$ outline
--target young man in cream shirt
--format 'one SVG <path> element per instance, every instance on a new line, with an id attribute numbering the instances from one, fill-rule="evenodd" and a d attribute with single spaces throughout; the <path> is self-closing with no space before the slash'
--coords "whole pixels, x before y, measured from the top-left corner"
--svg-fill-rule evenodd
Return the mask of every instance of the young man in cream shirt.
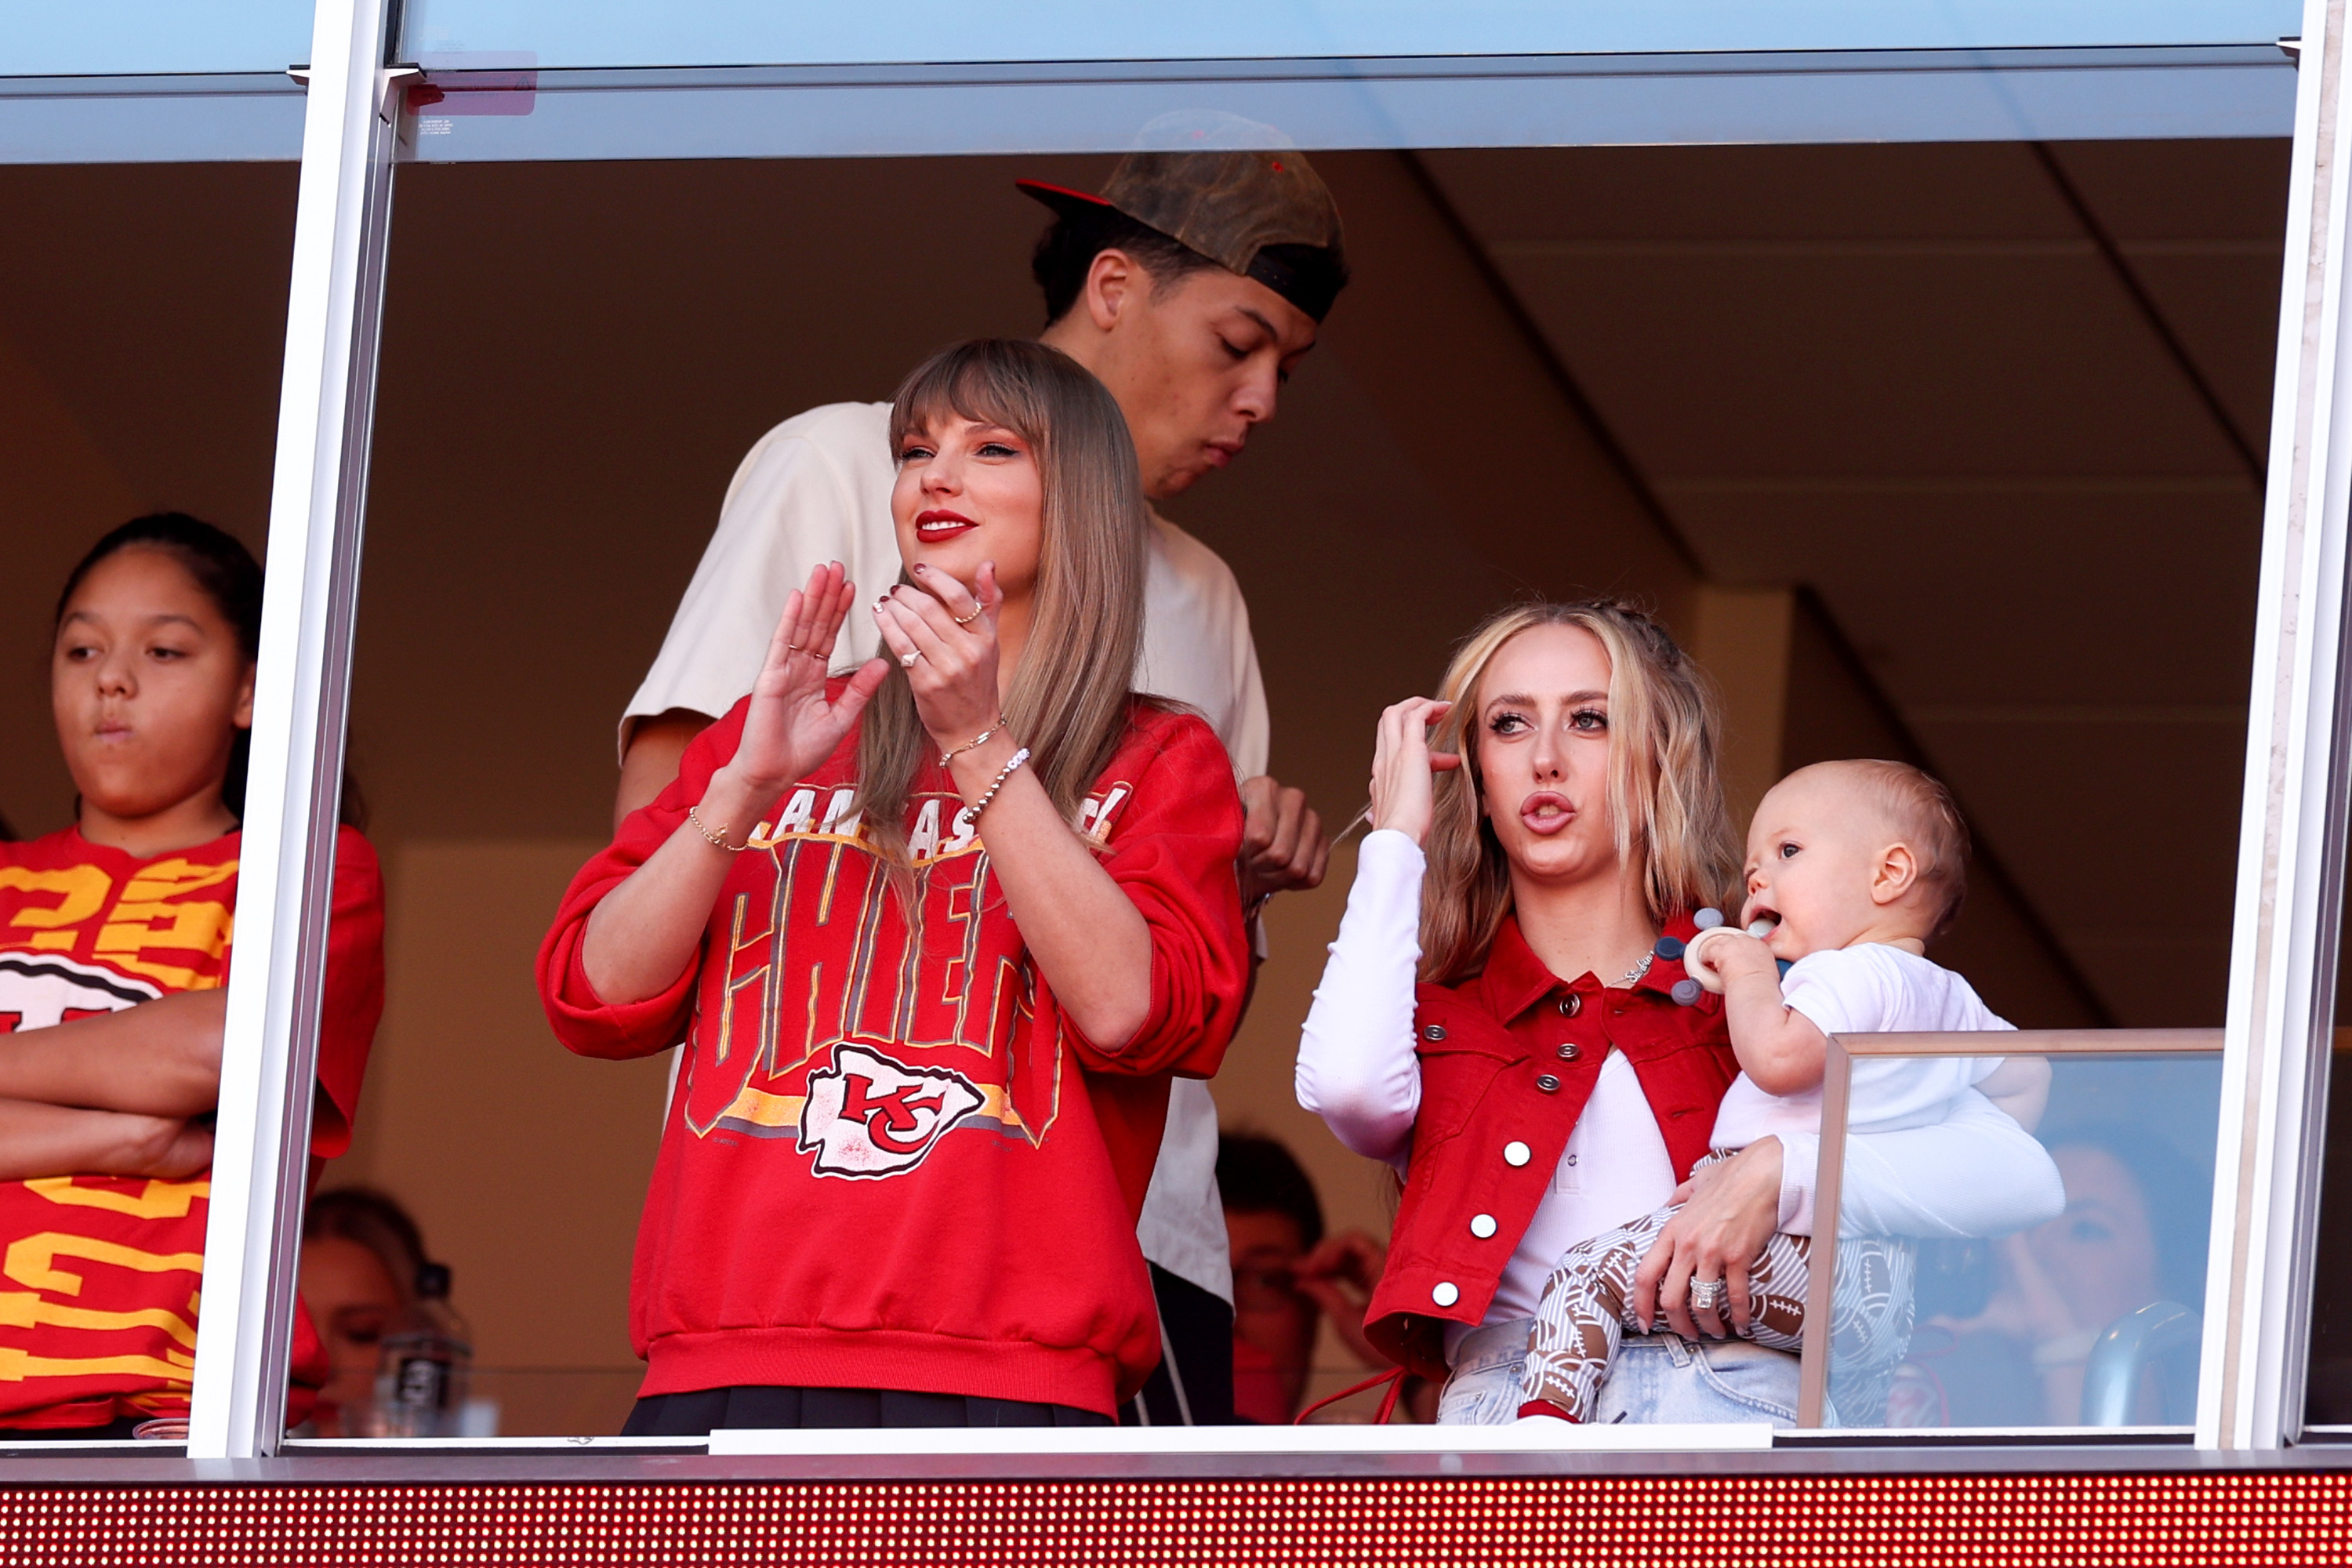
<path id="1" fill-rule="evenodd" d="M 1105 383 L 1125 411 L 1150 499 L 1172 498 L 1240 455 L 1254 426 L 1274 417 L 1280 382 L 1308 349 L 1346 277 L 1337 205 L 1305 159 L 1292 151 L 1129 154 L 1097 196 L 1024 181 L 1020 188 L 1057 213 L 1034 262 L 1049 318 L 1039 340 L 1071 355 Z M 835 404 L 806 412 L 770 430 L 738 467 L 714 533 L 654 666 L 623 718 L 616 820 L 652 799 L 674 776 L 686 743 L 751 689 L 789 591 L 822 562 L 840 560 L 853 582 L 876 590 L 899 575 L 889 500 L 895 476 L 887 404 Z M 1265 776 L 1269 721 L 1244 600 L 1223 561 L 1154 511 L 1139 688 L 1197 708 L 1224 741 L 1240 777 L 1248 818 L 1240 875 L 1252 916 L 1273 892 L 1320 883 L 1330 844 L 1302 795 Z M 1232 1420 L 1232 1279 L 1214 1166 L 1219 1129 L 1206 1084 L 1180 1079 L 1138 1234 L 1161 1308 L 1164 1363 L 1127 1418 L 1150 1424 L 1213 1424 Z M 879 634 L 865 616 L 845 625 L 837 663 L 853 664 L 875 654 Z"/>

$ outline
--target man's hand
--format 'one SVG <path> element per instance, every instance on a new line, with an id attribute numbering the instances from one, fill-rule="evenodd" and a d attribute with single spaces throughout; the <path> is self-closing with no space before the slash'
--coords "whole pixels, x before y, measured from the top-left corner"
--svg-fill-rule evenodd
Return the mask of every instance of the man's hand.
<path id="1" fill-rule="evenodd" d="M 1388 1358 L 1370 1345 L 1363 1323 L 1370 1300 L 1386 1267 L 1386 1250 L 1376 1238 L 1360 1230 L 1328 1236 L 1295 1268 L 1297 1289 L 1318 1306 L 1353 1353 L 1369 1368 L 1387 1364 Z"/>
<path id="2" fill-rule="evenodd" d="M 1253 909 L 1273 892 L 1317 888 L 1325 876 L 1331 846 L 1318 814 L 1307 805 L 1303 791 L 1284 786 L 1268 775 L 1245 780 L 1239 788 L 1246 816 L 1240 865 L 1244 909 Z"/>

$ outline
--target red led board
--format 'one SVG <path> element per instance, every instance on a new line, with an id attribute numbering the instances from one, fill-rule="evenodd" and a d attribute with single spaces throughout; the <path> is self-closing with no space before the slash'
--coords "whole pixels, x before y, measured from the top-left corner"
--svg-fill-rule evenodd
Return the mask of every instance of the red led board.
<path id="1" fill-rule="evenodd" d="M 154 1568 L 188 1563 L 312 1568 L 395 1563 L 622 1565 L 822 1564 L 825 1568 L 985 1568 L 989 1565 L 1328 1565 L 1359 1568 L 1570 1564 L 1633 1568 L 2030 1564 L 2070 1568 L 2339 1564 L 2352 1558 L 2352 1477 L 2315 1471 L 2175 1475 L 1593 1477 L 1474 1479 L 339 1485 L 26 1487 L 0 1490 L 0 1561 L 16 1568 Z"/>

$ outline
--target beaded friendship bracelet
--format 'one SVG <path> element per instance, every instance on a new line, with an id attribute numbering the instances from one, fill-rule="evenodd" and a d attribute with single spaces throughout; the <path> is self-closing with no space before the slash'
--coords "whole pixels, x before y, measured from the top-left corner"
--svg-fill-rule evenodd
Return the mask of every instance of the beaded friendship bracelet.
<path id="1" fill-rule="evenodd" d="M 988 788 L 971 807 L 972 820 L 976 824 L 994 796 L 1010 776 L 1029 760 L 1031 754 L 1026 747 L 1018 750 L 995 777 Z"/>

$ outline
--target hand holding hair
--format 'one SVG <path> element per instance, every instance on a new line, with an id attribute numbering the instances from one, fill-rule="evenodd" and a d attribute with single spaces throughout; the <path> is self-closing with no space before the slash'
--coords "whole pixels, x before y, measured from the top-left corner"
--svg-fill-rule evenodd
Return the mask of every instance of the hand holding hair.
<path id="1" fill-rule="evenodd" d="M 1460 767 L 1459 754 L 1430 750 L 1428 729 L 1444 719 L 1454 706 L 1449 702 L 1415 697 L 1387 708 L 1379 721 L 1371 780 L 1370 816 L 1374 829 L 1393 828 L 1405 833 L 1418 844 L 1425 843 L 1433 817 L 1434 774 Z"/>

